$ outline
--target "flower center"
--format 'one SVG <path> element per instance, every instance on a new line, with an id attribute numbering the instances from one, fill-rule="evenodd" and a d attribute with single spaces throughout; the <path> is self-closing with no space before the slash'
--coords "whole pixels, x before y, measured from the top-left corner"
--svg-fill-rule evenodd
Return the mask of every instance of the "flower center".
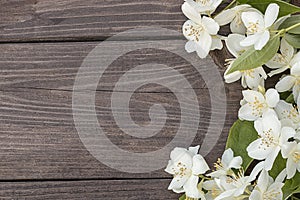
<path id="1" fill-rule="evenodd" d="M 178 162 L 177 165 L 177 169 L 173 168 L 174 173 L 174 177 L 176 176 L 180 176 L 178 177 L 183 178 L 185 176 L 190 176 L 191 174 L 191 170 L 187 168 L 187 166 L 181 162 Z"/>
<path id="2" fill-rule="evenodd" d="M 244 172 L 242 169 L 238 171 L 237 175 L 235 174 L 233 174 L 229 176 L 227 176 L 226 181 L 226 183 L 233 185 L 235 188 L 239 188 L 245 186 L 243 185 L 247 185 L 250 184 L 246 182 L 246 177 L 244 176 Z"/>
<path id="3" fill-rule="evenodd" d="M 238 10 L 240 11 L 236 11 L 235 14 L 235 21 L 238 26 L 244 25 L 243 24 L 241 16 L 242 11 Z"/>
<path id="4" fill-rule="evenodd" d="M 249 25 L 247 27 L 247 34 L 253 34 L 257 32 L 258 32 L 259 28 L 258 24 L 259 26 L 258 20 L 257 22 L 253 23 L 255 22 L 249 22 Z"/>
<path id="5" fill-rule="evenodd" d="M 257 97 L 254 97 L 254 102 L 248 102 L 249 104 L 252 108 L 252 115 L 257 116 L 257 117 L 262 115 L 263 111 L 263 109 L 267 107 L 266 103 L 264 102 L 260 102 Z"/>
<path id="6" fill-rule="evenodd" d="M 265 146 L 262 148 L 266 149 L 264 148 L 269 147 L 277 144 L 277 142 L 274 137 L 272 133 L 272 132 L 273 131 L 271 127 L 269 130 L 265 131 L 263 131 L 263 135 L 261 139 L 262 139 L 262 144 L 260 145 Z"/>
<path id="7" fill-rule="evenodd" d="M 296 86 L 300 85 L 300 77 L 296 76 L 295 75 L 296 78 L 295 85 L 298 85 Z"/>
<path id="8" fill-rule="evenodd" d="M 250 76 L 248 77 L 254 78 L 254 69 L 249 69 L 251 70 L 241 70 L 242 74 L 243 72 L 245 76 Z M 240 53 L 240 52 L 239 51 L 239 53 Z M 242 52 L 241 53 L 242 55 Z"/>
<path id="9" fill-rule="evenodd" d="M 236 180 L 232 177 L 227 176 L 226 181 L 226 183 L 231 184 L 235 182 Z"/>
<path id="10" fill-rule="evenodd" d="M 291 120 L 295 123 L 299 123 L 300 121 L 299 114 L 297 108 L 293 107 L 293 109 L 289 110 L 283 110 L 281 114 L 285 117 L 282 118 L 286 118 Z"/>
<path id="11" fill-rule="evenodd" d="M 271 200 L 278 199 L 278 195 L 280 195 L 280 191 L 281 190 L 277 191 L 274 189 L 273 189 L 269 191 L 264 193 L 263 196 L 263 200 Z"/>
<path id="12" fill-rule="evenodd" d="M 220 158 L 218 158 L 216 163 L 214 163 L 214 168 L 215 166 L 216 170 L 224 169 L 224 167 L 222 163 Z"/>
<path id="13" fill-rule="evenodd" d="M 185 28 L 185 32 L 189 33 L 186 35 L 190 36 L 194 36 L 194 40 L 198 42 L 200 41 L 199 36 L 200 38 L 200 34 L 204 29 L 202 25 L 191 25 L 193 24 L 189 25 Z"/>
<path id="14" fill-rule="evenodd" d="M 289 65 L 287 64 L 289 63 L 286 58 L 286 57 L 280 54 L 277 55 L 279 56 L 276 56 L 273 60 L 273 61 L 285 64 Z"/>
<path id="15" fill-rule="evenodd" d="M 288 63 L 288 59 L 287 56 L 289 53 L 289 49 L 287 48 L 281 50 L 282 55 L 287 63 Z"/>
<path id="16" fill-rule="evenodd" d="M 297 163 L 300 161 L 300 152 L 294 152 L 293 155 L 293 160 L 296 164 Z"/>
<path id="17" fill-rule="evenodd" d="M 215 198 L 220 195 L 222 191 L 218 188 L 215 186 L 214 185 L 211 191 L 211 194 L 213 198 Z"/>

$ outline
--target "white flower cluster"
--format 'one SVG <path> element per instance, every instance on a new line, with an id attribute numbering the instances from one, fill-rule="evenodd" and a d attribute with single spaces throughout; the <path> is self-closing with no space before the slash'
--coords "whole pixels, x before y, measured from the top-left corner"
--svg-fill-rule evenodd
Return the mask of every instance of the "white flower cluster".
<path id="1" fill-rule="evenodd" d="M 254 168 L 249 176 L 246 176 L 241 166 L 243 161 L 241 157 L 239 156 L 234 157 L 233 151 L 229 148 L 223 154 L 222 159 L 219 159 L 215 166 L 216 170 L 203 176 L 209 169 L 209 167 L 204 159 L 201 155 L 197 154 L 199 146 L 195 147 L 190 147 L 188 150 L 183 148 L 175 148 L 171 153 L 171 158 L 165 171 L 173 175 L 174 177 L 168 189 L 172 190 L 177 193 L 185 192 L 187 199 L 215 200 L 219 200 L 223 199 L 228 200 L 237 200 L 246 198 L 252 200 L 281 200 L 283 195 L 281 189 L 283 186 L 283 181 L 286 175 L 286 171 L 285 170 L 280 173 L 274 181 L 272 178 L 264 168 L 265 162 L 261 162 Z M 258 175 L 258 179 L 256 184 L 252 183 Z M 200 184 L 199 182 L 199 178 L 201 178 Z"/>
<path id="2" fill-rule="evenodd" d="M 187 149 L 181 148 L 175 148 L 171 153 L 171 159 L 165 171 L 172 174 L 174 178 L 168 188 L 177 193 L 185 193 L 187 199 L 216 200 L 241 200 L 245 199 L 254 200 L 283 200 L 282 188 L 285 181 L 293 178 L 295 174 L 300 172 L 300 115 L 297 107 L 300 103 L 300 53 L 282 37 L 279 50 L 275 56 L 263 65 L 252 69 L 238 70 L 230 73 L 233 63 L 246 51 L 251 48 L 258 52 L 263 49 L 277 30 L 280 25 L 288 16 L 278 18 L 280 8 L 275 2 L 268 5 L 264 14 L 247 4 L 238 5 L 231 7 L 212 17 L 215 10 L 220 4 L 222 0 L 186 0 L 182 6 L 182 12 L 190 19 L 183 24 L 183 34 L 188 40 L 185 46 L 186 52 L 196 52 L 200 58 L 206 57 L 211 49 L 223 49 L 223 39 L 227 48 L 235 58 L 228 59 L 228 67 L 224 75 L 225 82 L 231 83 L 241 79 L 241 86 L 248 89 L 242 91 L 243 97 L 238 114 L 240 120 L 253 122 L 258 138 L 250 143 L 246 149 L 248 156 L 258 162 L 249 175 L 245 174 L 242 164 L 244 159 L 240 156 L 234 156 L 234 151 L 229 147 L 215 165 L 215 170 L 207 173 L 210 169 L 203 157 L 198 154 L 199 146 Z M 286 161 L 285 167 L 274 180 L 269 174 L 278 155 Z M 285 72 L 277 83 L 274 88 L 264 89 L 264 83 L 267 77 Z M 230 29 L 232 33 L 225 37 L 218 34 L 220 26 L 230 24 Z M 290 94 L 290 101 L 279 98 L 282 93 Z M 269 74 L 266 73 L 264 67 L 268 68 Z"/>

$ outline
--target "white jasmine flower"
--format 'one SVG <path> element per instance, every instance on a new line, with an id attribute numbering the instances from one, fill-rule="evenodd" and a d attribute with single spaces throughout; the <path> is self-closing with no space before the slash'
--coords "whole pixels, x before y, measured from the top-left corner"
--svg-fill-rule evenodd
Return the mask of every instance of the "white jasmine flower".
<path id="1" fill-rule="evenodd" d="M 212 37 L 212 42 L 210 50 L 214 50 L 216 49 L 221 50 L 223 47 L 222 39 L 224 40 L 225 37 L 218 35 L 214 35 L 210 36 Z"/>
<path id="2" fill-rule="evenodd" d="M 242 101 L 244 103 L 239 110 L 238 114 L 239 118 L 243 120 L 254 121 L 256 120 L 269 110 L 274 108 L 277 104 L 279 101 L 279 96 L 278 92 L 274 89 L 270 88 L 272 89 L 268 89 L 264 95 L 261 93 L 257 91 L 250 90 L 246 90 L 242 91 L 243 97 L 244 97 Z"/>
<path id="3" fill-rule="evenodd" d="M 244 47 L 240 45 L 240 43 L 245 37 L 244 35 L 236 34 L 230 34 L 225 41 L 227 48 L 232 55 L 236 58 L 238 57 L 248 49 L 248 47 Z"/>
<path id="4" fill-rule="evenodd" d="M 298 94 L 298 96 L 296 100 L 297 108 L 297 109 L 299 113 L 298 107 L 300 107 L 300 94 Z"/>
<path id="5" fill-rule="evenodd" d="M 283 92 L 287 91 L 292 90 L 295 102 L 296 101 L 297 101 L 299 95 L 300 89 L 300 52 L 296 53 L 298 54 L 295 54 L 291 62 L 290 61 L 291 70 L 290 75 L 283 76 L 280 80 L 275 86 L 275 87 L 278 91 L 279 92 Z"/>
<path id="6" fill-rule="evenodd" d="M 243 199 L 245 199 L 240 197 L 242 197 L 247 187 L 251 185 L 251 182 L 255 180 L 256 177 L 263 168 L 265 164 L 264 162 L 259 162 L 253 169 L 250 175 L 251 176 L 244 176 L 244 172 L 242 171 L 239 172 L 238 175 L 233 174 L 229 176 L 223 176 L 219 178 L 215 178 L 215 180 L 220 180 L 215 182 L 217 183 L 219 189 L 215 191 L 219 192 L 214 195 L 214 194 L 212 195 L 217 196 L 214 200 L 226 200 Z M 220 191 L 224 191 L 223 192 L 219 194 Z"/>
<path id="7" fill-rule="evenodd" d="M 290 68 L 295 64 L 295 62 L 296 56 L 294 59 L 295 50 L 292 46 L 287 43 L 285 39 L 282 39 L 281 41 L 280 50 L 281 54 L 277 53 L 271 60 L 266 63 L 266 66 L 272 69 L 276 69 L 274 70 L 267 75 L 271 76 L 281 73 Z"/>
<path id="8" fill-rule="evenodd" d="M 279 7 L 276 3 L 271 3 L 267 8 L 265 14 L 266 15 L 263 15 L 257 12 L 243 12 L 242 15 L 242 20 L 247 29 L 247 38 L 244 39 L 241 43 L 242 46 L 250 46 L 254 45 L 255 50 L 261 50 L 266 44 L 269 40 L 270 36 L 269 28 L 273 25 L 277 18 L 279 11 Z"/>
<path id="9" fill-rule="evenodd" d="M 204 182 L 203 184 L 203 188 L 208 191 L 205 195 L 206 200 L 213 200 L 222 193 L 224 192 L 223 188 L 220 185 L 220 179 L 216 178 L 215 179 L 209 180 Z"/>
<path id="10" fill-rule="evenodd" d="M 186 21 L 183 26 L 183 33 L 185 37 L 189 40 L 186 44 L 185 47 L 186 51 L 190 53 L 196 51 L 199 57 L 201 58 L 205 58 L 208 54 L 211 49 L 217 48 L 220 46 L 220 42 L 217 37 L 214 37 L 215 40 L 213 44 L 213 40 L 212 36 L 216 36 L 218 31 L 219 31 L 219 25 L 211 18 L 205 16 L 201 18 L 201 15 L 195 11 L 195 9 L 185 2 L 182 6 L 182 10 L 183 12 L 190 20 Z"/>
<path id="11" fill-rule="evenodd" d="M 244 35 L 246 32 L 246 28 L 243 23 L 241 18 L 241 14 L 244 12 L 248 12 L 250 11 L 254 12 L 258 11 L 250 6 L 251 5 L 246 4 L 242 4 L 229 9 L 223 11 L 214 18 L 217 23 L 221 26 L 225 25 L 229 23 L 230 23 L 230 29 L 232 33 L 236 33 Z"/>
<path id="12" fill-rule="evenodd" d="M 191 7 L 195 8 L 196 11 L 201 14 L 205 14 L 209 15 L 213 13 L 220 4 L 223 1 L 221 0 L 185 0 Z"/>
<path id="13" fill-rule="evenodd" d="M 291 138 L 296 134 L 294 129 L 290 127 L 282 127 L 281 124 L 274 111 L 271 111 L 264 113 L 263 117 L 256 120 L 254 123 L 255 130 L 258 132 L 259 138 L 251 143 L 246 149 L 250 157 L 254 159 L 261 160 L 265 160 L 265 164 L 264 169 L 269 170 L 271 169 L 276 158 L 281 149 L 282 145 L 287 142 L 289 138 Z"/>
<path id="14" fill-rule="evenodd" d="M 251 183 L 248 178 L 250 178 L 248 176 L 244 176 L 244 174 L 240 173 L 239 174 L 239 175 L 230 176 L 226 176 L 220 177 L 220 184 L 223 188 L 223 192 L 215 198 L 215 200 L 232 199 L 234 199 L 234 197 L 238 197 L 243 194 L 245 190 Z"/>
<path id="15" fill-rule="evenodd" d="M 218 177 L 225 176 L 229 174 L 232 174 L 232 168 L 237 169 L 241 169 L 242 159 L 240 156 L 234 157 L 234 154 L 231 148 L 228 148 L 230 149 L 225 150 L 222 156 L 222 159 L 218 159 L 217 163 L 215 163 L 216 171 L 215 171 L 207 175 L 213 177 Z"/>
<path id="16" fill-rule="evenodd" d="M 241 83 L 244 88 L 257 89 L 259 85 L 263 85 L 263 80 L 267 78 L 267 76 L 263 68 L 261 67 L 260 67 L 253 69 L 240 71 L 236 71 L 232 73 L 228 74 L 226 73 L 231 69 L 232 63 L 236 60 L 234 59 L 230 59 L 229 64 L 229 66 L 224 74 L 224 78 L 226 83 L 231 83 L 241 79 Z M 249 48 L 243 47 L 239 44 L 241 43 L 239 42 L 246 38 L 245 37 L 245 36 L 238 34 L 230 34 L 226 40 L 225 41 L 227 47 L 229 51 L 233 56 L 237 58 L 239 56 L 245 51 Z"/>
<path id="17" fill-rule="evenodd" d="M 193 198 L 204 198 L 204 193 L 197 188 L 198 183 L 199 179 L 198 175 L 203 174 L 210 169 L 209 168 L 206 162 L 202 156 L 198 154 L 199 146 L 194 147 L 190 147 L 188 150 L 183 148 L 175 148 L 171 153 L 170 158 L 171 158 L 165 171 L 173 175 L 174 177 L 169 186 L 168 189 L 173 191 L 177 193 L 185 192 L 188 197 Z"/>
<path id="18" fill-rule="evenodd" d="M 263 200 L 267 199 L 274 200 L 282 200 L 283 196 L 282 188 L 284 184 L 281 182 L 274 181 L 272 177 L 270 177 L 267 171 L 263 170 L 260 175 L 258 179 L 257 184 L 255 188 L 252 192 L 249 198 L 249 200 Z"/>
<path id="19" fill-rule="evenodd" d="M 232 83 L 240 79 L 241 79 L 241 84 L 243 88 L 247 88 L 247 87 L 254 90 L 257 90 L 259 86 L 264 85 L 264 81 L 267 77 L 267 76 L 263 68 L 261 67 L 256 68 L 254 69 L 238 71 L 233 72 L 229 74 L 226 73 L 231 69 L 232 64 L 234 61 L 235 60 L 231 60 L 227 69 L 224 74 L 224 78 L 226 83 Z"/>
<path id="20" fill-rule="evenodd" d="M 296 171 L 300 172 L 300 143 L 294 142 L 290 142 L 285 144 L 283 149 L 282 150 L 282 154 L 283 158 L 287 158 L 286 170 L 287 172 L 287 178 L 289 179 L 293 177 L 295 175 Z"/>
<path id="21" fill-rule="evenodd" d="M 287 101 L 281 100 L 280 100 L 274 110 L 275 110 L 277 114 L 279 119 L 281 122 L 282 126 L 288 126 L 293 128 L 296 129 L 300 128 L 300 116 L 298 111 L 296 107 L 295 107 L 290 103 L 285 102 Z"/>
<path id="22" fill-rule="evenodd" d="M 225 190 L 221 185 L 221 180 L 218 178 L 214 178 L 214 179 L 206 181 L 203 184 L 203 188 L 208 192 L 205 195 L 206 200 L 215 200 L 216 196 L 217 197 L 224 192 L 225 192 Z M 230 196 L 229 197 L 225 197 L 221 199 L 223 200 L 241 200 L 240 196 L 236 197 Z"/>

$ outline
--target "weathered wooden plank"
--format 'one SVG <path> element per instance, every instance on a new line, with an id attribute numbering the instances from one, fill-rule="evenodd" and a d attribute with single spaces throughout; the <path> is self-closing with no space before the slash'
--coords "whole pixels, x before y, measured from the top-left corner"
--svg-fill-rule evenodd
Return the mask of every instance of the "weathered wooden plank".
<path id="1" fill-rule="evenodd" d="M 107 0 L 103 1 L 91 0 L 2 0 L 0 3 L 0 42 L 17 41 L 47 41 L 101 40 L 123 31 L 139 27 L 143 27 L 154 26 L 168 28 L 174 30 L 181 31 L 181 26 L 186 19 L 181 12 L 181 8 L 182 0 L 138 0 L 134 1 L 130 0 Z M 291 0 L 294 4 L 299 5 L 299 0 Z"/>
<path id="2" fill-rule="evenodd" d="M 141 41 L 137 42 L 127 41 L 108 42 L 104 43 L 99 42 L 81 43 L 45 43 L 41 44 L 37 43 L 23 44 L 4 44 L 0 45 L 0 64 L 1 68 L 0 73 L 0 88 L 3 90 L 9 88 L 28 88 L 51 89 L 72 91 L 75 78 L 81 65 L 91 51 L 96 47 L 100 50 L 96 55 L 90 55 L 91 65 L 86 67 L 90 70 L 83 76 L 86 78 L 94 78 L 93 73 L 101 73 L 101 77 L 100 86 L 96 89 L 104 91 L 113 91 L 114 85 L 126 72 L 131 71 L 131 75 L 137 77 L 151 75 L 164 75 L 177 87 L 179 91 L 186 89 L 183 85 L 178 84 L 179 80 L 188 79 L 192 88 L 197 89 L 206 88 L 207 85 L 200 76 L 207 76 L 208 73 L 217 72 L 216 76 L 219 78 L 222 85 L 221 78 L 225 69 L 218 70 L 210 59 L 206 59 L 202 60 L 193 54 L 188 55 L 187 59 L 172 52 L 181 49 L 181 53 L 186 51 L 183 48 L 184 40 L 165 40 L 158 41 L 152 44 L 162 43 L 166 48 L 163 50 L 149 46 L 149 48 L 137 49 L 124 54 L 114 59 L 117 48 L 125 51 L 133 46 L 147 46 L 150 41 Z M 134 68 L 139 65 L 149 64 L 149 63 L 166 65 L 184 75 L 176 77 L 172 79 L 175 75 L 171 73 L 169 69 L 164 68 L 158 69 L 149 67 L 148 71 L 144 71 Z M 111 59 L 110 65 L 97 68 L 92 66 L 105 61 Z M 142 91 L 150 91 L 158 87 L 153 86 L 148 88 L 143 88 Z M 239 89 L 239 85 L 231 85 L 231 88 Z M 197 63 L 200 66 L 192 67 L 193 62 Z M 149 77 L 154 83 L 159 81 Z"/>
<path id="3" fill-rule="evenodd" d="M 0 46 L 2 54 L 0 55 L 1 63 L 1 87 L 5 88 L 10 87 L 32 87 L 48 89 L 72 90 L 74 82 L 78 69 L 86 56 L 98 43 L 64 43 L 60 44 L 26 44 L 12 45 L 6 44 Z M 136 65 L 148 63 L 166 63 L 170 65 L 175 65 L 180 70 L 185 70 L 186 65 L 179 56 L 176 60 L 176 56 L 171 54 L 167 54 L 157 50 L 134 51 L 128 56 L 124 55 L 121 60 L 116 60 L 114 65 L 109 68 L 104 75 L 101 87 L 101 90 L 112 90 L 110 81 L 115 81 L 125 72 Z M 105 60 L 113 54 L 113 49 L 99 56 L 99 62 Z M 174 45 L 169 48 L 173 49 L 179 45 Z M 131 46 L 130 42 L 123 47 Z M 109 46 L 104 46 L 104 48 L 109 48 Z M 165 73 L 162 69 L 160 73 Z M 87 74 L 87 76 L 92 76 L 91 74 Z M 104 82 L 108 82 L 106 86 Z"/>
<path id="4" fill-rule="evenodd" d="M 174 0 L 170 1 L 166 0 L 140 0 L 136 1 L 126 0 L 107 0 L 103 1 L 91 0 L 53 0 L 5 0 L 0 2 L 0 41 L 20 41 L 61 40 L 86 40 L 103 39 L 121 31 L 139 27 L 158 26 L 175 30 L 181 30 L 181 26 L 185 18 L 180 9 L 182 2 L 181 0 Z"/>
<path id="5" fill-rule="evenodd" d="M 24 90 L 21 92 L 14 91 L 10 92 L 1 92 L 0 99 L 1 99 L 0 108 L 1 113 L 0 120 L 0 159 L 1 157 L 0 168 L 1 172 L 0 179 L 25 179 L 30 178 L 34 179 L 69 178 L 78 178 L 91 177 L 95 178 L 138 177 L 164 177 L 167 175 L 162 171 L 158 171 L 151 174 L 143 174 L 141 175 L 122 173 L 105 166 L 93 157 L 86 149 L 81 142 L 74 125 L 72 114 L 71 93 L 63 91 Z M 169 118 L 161 132 L 153 137 L 146 139 L 141 139 L 133 137 L 121 131 L 119 127 L 115 123 L 113 115 L 111 114 L 109 94 L 101 91 L 97 92 L 98 99 L 96 99 L 98 119 L 108 138 L 116 145 L 120 148 L 132 152 L 144 153 L 162 148 L 172 140 L 180 123 L 180 118 L 181 114 L 178 107 L 178 103 L 173 99 L 173 95 L 164 93 L 148 93 L 145 95 L 135 97 L 131 102 L 131 115 L 137 124 L 145 124 L 149 123 L 149 112 L 148 108 L 151 101 L 156 100 L 155 103 L 159 103 L 159 100 L 169 104 L 167 110 L 169 113 Z M 237 99 L 228 103 L 227 120 L 222 134 L 213 150 L 207 157 L 208 160 L 211 164 L 220 155 L 225 144 L 226 136 L 230 126 L 235 118 L 235 113 L 238 107 L 236 103 Z M 205 135 L 209 123 L 218 125 L 219 122 L 215 119 L 210 119 L 209 103 L 202 101 L 200 109 L 202 113 L 196 137 L 194 141 L 194 145 L 201 144 Z M 120 113 L 125 112 L 123 107 L 117 108 Z M 205 93 L 205 90 L 198 90 L 197 93 Z M 198 120 L 192 116 L 191 116 L 191 120 Z M 113 114 L 118 116 L 118 112 Z M 88 121 L 82 123 L 89 124 Z M 165 117 L 157 115 L 157 117 Z M 83 108 L 83 113 L 86 113 Z"/>
<path id="6" fill-rule="evenodd" d="M 86 181 L 68 181 L 70 182 L 59 181 L 53 182 L 49 181 L 37 182 L 1 182 L 0 185 L 1 189 L 0 192 L 1 199 L 30 199 L 34 200 L 43 199 L 47 200 L 50 199 L 87 199 L 91 200 L 96 199 L 107 199 L 111 200 L 126 199 L 136 200 L 145 199 L 155 200 L 160 199 L 176 199 L 179 195 L 166 190 L 170 181 L 169 179 L 148 179 L 146 180 L 118 180 Z"/>
<path id="7" fill-rule="evenodd" d="M 121 172 L 106 166 L 93 157 L 83 145 L 75 128 L 72 106 L 72 91 L 76 75 L 83 60 L 90 50 L 94 48 L 97 43 L 71 43 L 37 44 L 10 44 L 0 45 L 1 52 L 0 59 L 0 138 L 0 179 L 4 180 L 19 179 L 55 179 L 84 178 L 122 178 L 145 177 L 169 177 L 161 170 L 145 174 L 133 174 Z M 200 124 L 197 129 L 197 135 L 192 144 L 196 145 L 202 143 L 209 124 L 214 128 L 221 124 L 219 120 L 210 116 L 214 113 L 222 113 L 227 114 L 224 128 L 221 135 L 212 151 L 206 157 L 210 165 L 219 157 L 225 144 L 226 136 L 231 125 L 236 118 L 238 103 L 241 97 L 239 84 L 225 85 L 227 104 L 227 110 L 216 109 L 212 111 L 212 103 L 217 104 L 226 101 L 220 97 L 223 95 L 213 97 L 214 101 L 210 100 L 210 94 L 219 88 L 216 84 L 208 86 L 203 76 L 208 74 L 201 74 L 181 57 L 170 52 L 154 49 L 144 49 L 131 52 L 118 59 L 110 65 L 101 78 L 98 85 L 95 100 L 95 104 L 98 120 L 106 135 L 115 145 L 124 150 L 138 153 L 143 153 L 160 149 L 170 142 L 176 133 L 179 126 L 182 113 L 179 103 L 173 94 L 178 94 L 185 97 L 183 106 L 189 106 L 193 102 L 188 94 L 193 90 L 199 103 L 200 119 L 190 114 L 189 120 L 185 125 L 196 122 Z M 137 138 L 130 135 L 131 127 L 127 127 L 129 131 L 124 133 L 116 124 L 115 117 L 127 112 L 125 106 L 116 104 L 114 114 L 111 107 L 112 94 L 122 97 L 132 93 L 129 109 L 132 121 L 140 125 L 147 125 L 150 121 L 149 110 L 152 105 L 157 104 L 163 105 L 167 112 L 167 120 L 165 125 L 157 135 L 146 139 Z M 132 76 L 137 78 L 133 83 L 138 82 L 142 79 L 151 81 L 155 84 L 147 84 L 135 90 L 130 87 L 122 87 L 115 91 L 114 87 L 123 74 L 131 70 Z M 135 66 L 155 62 L 168 65 L 185 76 L 174 76 L 165 69 L 150 69 L 141 73 Z M 176 87 L 175 92 L 157 84 L 156 76 L 167 75 L 169 86 Z M 202 60 L 203 64 L 195 68 L 203 68 L 203 73 L 214 67 L 211 60 Z M 82 104 L 80 108 L 83 114 L 87 116 L 93 116 L 86 105 Z M 184 78 L 191 83 L 191 87 L 187 88 L 179 84 Z M 170 51 L 179 45 L 173 41 L 168 43 Z M 153 115 L 160 120 L 165 116 L 156 110 Z M 88 94 L 91 92 L 83 87 L 79 90 Z M 89 79 L 94 78 L 93 74 L 84 75 Z M 85 126 L 90 126 L 90 121 L 84 120 Z M 193 110 L 182 110 L 188 115 Z M 112 155 L 108 154 L 113 159 Z"/>

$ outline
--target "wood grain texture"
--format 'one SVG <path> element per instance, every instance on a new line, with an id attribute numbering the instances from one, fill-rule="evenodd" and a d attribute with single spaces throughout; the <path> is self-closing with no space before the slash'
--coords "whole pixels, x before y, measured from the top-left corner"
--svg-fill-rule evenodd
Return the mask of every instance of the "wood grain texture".
<path id="1" fill-rule="evenodd" d="M 69 40 L 86 40 L 103 39 L 119 32 L 133 28 L 151 26 L 158 26 L 180 31 L 183 22 L 185 18 L 181 12 L 180 7 L 183 1 L 177 0 L 170 1 L 166 0 L 151 0 L 153 1 L 143 0 L 134 1 L 128 0 L 107 0 L 103 1 L 91 0 L 24 0 L 5 0 L 0 2 L 0 18 L 2 19 L 0 23 L 0 41 L 31 41 L 54 40 L 62 41 Z"/>
<path id="2" fill-rule="evenodd" d="M 93 157 L 89 153 L 81 142 L 74 125 L 72 109 L 72 89 L 77 72 L 84 58 L 98 43 L 89 43 L 7 44 L 0 45 L 1 52 L 0 59 L 0 113 L 0 159 L 6 162 L 0 162 L 0 179 L 4 180 L 17 179 L 49 179 L 98 178 L 169 177 L 161 170 L 146 174 L 132 174 L 120 172 L 107 167 Z M 116 60 L 103 74 L 98 86 L 96 94 L 96 108 L 98 119 L 108 138 L 121 149 L 134 152 L 147 152 L 159 149 L 166 145 L 174 136 L 180 123 L 180 107 L 173 93 L 185 94 L 192 90 L 197 94 L 201 113 L 200 118 L 198 132 L 193 144 L 201 144 L 209 123 L 216 124 L 220 123 L 214 119 L 210 119 L 211 111 L 211 104 L 209 96 L 209 89 L 218 89 L 218 87 L 208 88 L 202 77 L 189 63 L 178 56 L 166 51 L 151 49 L 144 49 L 131 52 Z M 154 104 L 163 104 L 166 110 L 168 119 L 165 126 L 157 135 L 143 140 L 129 135 L 120 130 L 115 121 L 111 109 L 111 96 L 113 92 L 124 94 L 128 93 L 132 94 L 130 105 L 130 113 L 133 121 L 141 126 L 150 123 L 149 108 Z M 181 72 L 183 76 L 170 79 L 177 88 L 175 92 L 156 84 L 147 84 L 135 91 L 126 90 L 118 91 L 113 91 L 115 85 L 125 72 L 132 70 L 134 75 L 139 73 L 132 67 L 154 61 L 167 65 Z M 238 84 L 225 85 L 227 100 L 227 111 L 226 120 L 222 135 L 211 153 L 206 157 L 210 165 L 220 156 L 226 140 L 226 136 L 231 125 L 235 121 L 239 101 L 241 97 Z M 175 82 L 183 78 L 188 80 L 193 88 L 183 88 Z M 149 70 L 143 77 L 147 79 L 147 73 L 165 74 L 164 70 L 153 71 Z M 213 68 L 212 61 L 204 60 L 203 65 Z M 121 106 L 116 108 L 120 113 L 124 112 L 124 108 Z M 84 110 L 86 106 L 82 105 L 82 113 L 92 115 Z M 177 46 L 170 45 L 170 50 Z M 191 115 L 191 120 L 196 120 Z"/>
<path id="3" fill-rule="evenodd" d="M 103 1 L 91 0 L 2 0 L 0 3 L 0 42 L 19 41 L 58 41 L 95 40 L 101 40 L 123 31 L 130 29 L 141 27 L 155 26 L 167 28 L 181 32 L 181 27 L 186 19 L 181 10 L 182 0 L 174 0 L 170 1 L 166 0 L 153 0 L 149 1 L 145 0 L 139 0 L 135 1 L 129 0 L 107 0 Z M 296 5 L 300 5 L 299 0 L 292 0 L 291 2 Z"/>
<path id="4" fill-rule="evenodd" d="M 146 180 L 118 180 L 86 181 L 58 181 L 54 182 L 49 181 L 37 182 L 10 182 L 0 183 L 1 190 L 0 191 L 0 196 L 2 200 L 17 199 L 24 200 L 22 199 L 38 200 L 42 199 L 44 200 L 57 199 L 90 200 L 103 199 L 116 200 L 121 199 L 132 200 L 151 199 L 149 200 L 166 199 L 177 199 L 179 195 L 166 190 L 170 181 L 169 179 L 148 179 Z"/>
<path id="5" fill-rule="evenodd" d="M 48 0 L 4 0 L 0 2 L 0 42 L 52 41 L 75 41 L 98 40 L 103 40 L 117 33 L 130 29 L 153 26 L 166 28 L 180 32 L 182 25 L 186 19 L 182 13 L 180 8 L 182 3 L 180 0 L 165 1 L 154 0 L 150 1 L 140 0 L 132 2 L 131 0 L 107 0 L 103 1 L 91 0 L 86 1 L 80 0 L 56 0 L 52 1 Z M 221 51 L 215 51 L 210 53 L 214 60 L 220 67 L 224 66 L 224 59 L 230 56 L 226 48 Z M 292 0 L 291 3 L 300 6 L 299 0 Z M 219 33 L 225 36 L 228 32 L 226 28 Z M 154 34 L 153 38 L 161 38 Z"/>
<path id="6" fill-rule="evenodd" d="M 72 108 L 72 92 L 76 74 L 84 59 L 99 43 L 86 41 L 100 41 L 123 31 L 139 27 L 158 26 L 181 32 L 181 27 L 186 19 L 180 8 L 182 1 L 176 0 L 169 1 L 165 0 L 102 0 L 1 0 L 0 6 L 0 86 L 0 199 L 175 199 L 180 196 L 166 190 L 171 177 L 160 169 L 150 173 L 134 174 L 121 172 L 106 166 L 93 157 L 81 142 L 74 124 Z M 217 125 L 221 122 L 211 117 L 212 111 L 212 103 L 209 98 L 210 90 L 220 90 L 220 87 L 208 87 L 203 78 L 187 61 L 172 53 L 151 48 L 133 51 L 115 60 L 103 74 L 96 91 L 95 106 L 99 123 L 110 141 L 121 149 L 136 153 L 143 153 L 160 149 L 171 141 L 179 127 L 181 112 L 176 93 L 184 96 L 192 90 L 196 93 L 201 113 L 200 120 L 191 115 L 191 121 L 199 120 L 198 130 L 193 145 L 202 144 L 209 123 Z M 144 139 L 136 138 L 117 127 L 111 107 L 112 93 L 123 95 L 131 94 L 129 108 L 132 121 L 141 126 L 149 124 L 151 120 L 150 107 L 155 104 L 163 105 L 166 111 L 167 122 L 159 133 L 152 137 Z M 134 91 L 129 88 L 114 91 L 115 84 L 126 72 L 131 71 L 134 76 L 142 74 L 133 66 L 156 62 L 170 66 L 184 76 L 170 78 L 172 86 L 176 86 L 175 92 L 158 84 L 146 84 Z M 206 157 L 210 165 L 221 155 L 230 126 L 236 120 L 241 96 L 241 88 L 239 83 L 225 85 L 227 105 L 225 126 L 213 150 Z M 154 35 L 150 39 L 161 40 L 171 50 L 175 48 L 179 37 Z M 210 54 L 220 67 L 220 76 L 224 72 L 223 59 L 229 55 L 225 48 L 223 51 L 215 51 Z M 129 41 L 139 40 L 149 44 L 149 38 L 118 38 L 125 41 L 115 41 L 117 45 Z M 177 82 L 187 78 L 192 88 L 184 87 Z M 160 75 L 167 72 L 164 70 L 148 70 L 147 73 Z M 126 112 L 122 106 L 116 106 L 117 115 Z M 201 66 L 212 67 L 212 60 L 205 60 Z M 91 115 L 83 104 L 80 108 L 85 115 Z M 115 52 L 109 51 L 100 58 L 110 57 Z M 157 80 L 144 75 L 144 79 L 156 82 Z M 160 113 L 154 113 L 157 118 L 164 118 Z M 93 74 L 86 74 L 87 78 L 93 79 Z M 299 0 L 292 1 L 299 6 Z M 219 101 L 226 100 L 216 96 Z M 80 92 L 91 92 L 84 89 Z M 84 122 L 88 127 L 89 121 Z"/>

